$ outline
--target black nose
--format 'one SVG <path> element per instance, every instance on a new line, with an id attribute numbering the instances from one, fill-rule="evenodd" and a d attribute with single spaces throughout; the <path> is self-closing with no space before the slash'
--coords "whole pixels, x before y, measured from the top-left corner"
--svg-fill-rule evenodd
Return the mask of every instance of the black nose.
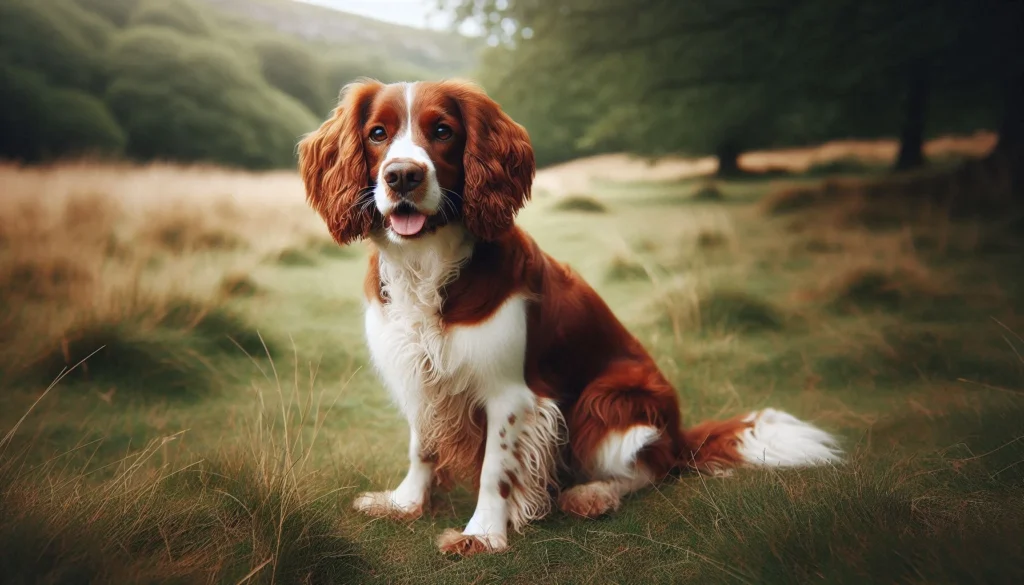
<path id="1" fill-rule="evenodd" d="M 388 164 L 384 170 L 384 177 L 386 184 L 399 194 L 405 194 L 411 192 L 422 183 L 425 177 L 425 169 L 419 164 L 409 161 L 397 161 Z"/>

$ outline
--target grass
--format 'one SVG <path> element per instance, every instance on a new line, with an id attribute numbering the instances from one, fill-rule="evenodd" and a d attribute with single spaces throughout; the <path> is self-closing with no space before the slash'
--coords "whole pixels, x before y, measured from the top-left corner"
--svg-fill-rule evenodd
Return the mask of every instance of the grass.
<path id="1" fill-rule="evenodd" d="M 695 201 L 709 201 L 711 202 L 724 200 L 725 196 L 716 184 L 712 183 L 706 183 L 701 185 L 691 194 L 690 198 Z"/>
<path id="2" fill-rule="evenodd" d="M 606 205 L 591 197 L 579 195 L 571 195 L 560 199 L 552 206 L 556 210 L 566 212 L 593 213 L 605 213 L 608 211 Z"/>
<path id="3" fill-rule="evenodd" d="M 585 522 L 556 513 L 513 536 L 508 554 L 453 560 L 439 555 L 432 541 L 444 528 L 465 526 L 475 502 L 466 488 L 436 495 L 425 518 L 407 524 L 369 520 L 349 509 L 357 490 L 395 486 L 405 469 L 406 426 L 367 365 L 361 311 L 365 248 L 336 246 L 305 204 L 300 181 L 291 174 L 254 175 L 201 168 L 82 166 L 0 170 L 7 192 L 0 211 L 0 430 L 0 490 L 0 572 L 7 582 L 96 583 L 469 583 L 1016 583 L 1024 579 L 1024 351 L 1019 241 L 1006 222 L 958 219 L 953 209 L 935 204 L 953 191 L 994 185 L 984 173 L 959 174 L 927 205 L 907 206 L 891 196 L 940 185 L 937 176 L 813 180 L 794 176 L 715 182 L 730 204 L 685 199 L 695 182 L 590 183 L 584 199 L 601 212 L 549 212 L 570 198 L 553 193 L 550 205 L 530 204 L 519 219 L 543 248 L 586 278 L 652 354 L 678 391 L 688 423 L 767 406 L 782 408 L 839 434 L 849 459 L 843 466 L 788 472 L 745 470 L 726 480 L 685 475 L 634 495 L 611 517 Z M 188 225 L 179 246 L 168 246 L 152 234 L 167 225 Z M 821 193 L 855 183 L 857 196 L 836 205 Z M 219 234 L 237 245 L 200 245 L 204 233 Z M 64 369 L 78 365 L 49 390 L 45 389 Z M 799 187 L 809 196 L 777 195 Z"/>
<path id="4" fill-rule="evenodd" d="M 309 445 L 297 430 L 320 412 L 320 396 L 297 385 L 286 390 L 277 379 L 280 402 L 287 405 L 282 411 L 261 406 L 245 445 L 225 449 L 208 459 L 177 465 L 160 458 L 183 439 L 184 431 L 166 435 L 109 463 L 113 470 L 108 479 L 98 482 L 91 479 L 102 466 L 88 463 L 80 468 L 69 466 L 68 454 L 56 455 L 37 467 L 25 468 L 20 458 L 9 450 L 11 434 L 0 441 L 0 508 L 7 511 L 0 525 L 0 571 L 7 582 L 79 583 L 84 582 L 252 582 L 256 583 L 345 582 L 362 569 L 356 548 L 335 523 L 336 507 L 328 497 L 337 490 L 320 473 L 309 468 Z M 313 407 L 301 409 L 302 398 Z M 295 419 L 291 430 L 285 421 Z"/>
<path id="5" fill-rule="evenodd" d="M 232 273 L 226 275 L 221 282 L 220 289 L 221 293 L 229 297 L 239 297 L 244 298 L 257 296 L 262 293 L 262 289 L 252 278 L 249 274 L 243 273 Z"/>

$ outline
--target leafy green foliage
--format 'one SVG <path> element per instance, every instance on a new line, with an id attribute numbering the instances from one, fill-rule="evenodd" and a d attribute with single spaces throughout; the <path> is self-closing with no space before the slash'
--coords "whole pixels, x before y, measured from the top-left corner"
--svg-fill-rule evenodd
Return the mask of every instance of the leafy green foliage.
<path id="1" fill-rule="evenodd" d="M 0 100 L 6 106 L 0 110 L 0 124 L 5 129 L 0 138 L 0 156 L 34 162 L 54 157 L 84 155 L 116 155 L 123 151 L 126 140 L 124 133 L 103 102 L 88 94 L 77 90 L 56 88 L 47 83 L 41 75 L 24 68 L 0 64 Z"/>
<path id="2" fill-rule="evenodd" d="M 95 90 L 103 85 L 102 51 L 106 44 L 110 26 L 101 19 L 84 11 L 76 5 L 56 0 L 10 0 L 0 4 L 0 62 L 25 68 L 40 73 L 51 83 L 87 90 Z"/>
<path id="3" fill-rule="evenodd" d="M 141 1 L 139 0 L 73 0 L 81 7 L 103 18 L 119 27 L 123 27 L 127 25 L 129 20 Z"/>
<path id="4" fill-rule="evenodd" d="M 112 47 L 111 65 L 113 80 L 106 98 L 129 135 L 128 155 L 143 159 L 166 157 L 187 161 L 215 160 L 239 166 L 254 168 L 292 165 L 295 142 L 303 133 L 315 128 L 317 121 L 301 104 L 277 90 L 266 85 L 256 72 L 247 69 L 237 55 L 212 41 L 190 38 L 170 30 L 146 27 L 129 30 Z"/>
<path id="5" fill-rule="evenodd" d="M 324 64 L 306 45 L 286 38 L 274 36 L 258 39 L 253 45 L 260 62 L 261 73 L 268 83 L 304 104 L 310 111 L 320 116 L 326 115 L 333 106 L 332 97 L 326 87 L 327 78 Z"/>
<path id="6" fill-rule="evenodd" d="M 170 28 L 182 33 L 198 36 L 206 36 L 210 34 L 212 28 L 208 19 L 202 11 L 192 2 L 188 0 L 143 0 L 132 14 L 128 23 L 133 26 L 157 26 Z"/>
<path id="7" fill-rule="evenodd" d="M 122 155 L 138 160 L 204 161 L 246 168 L 293 167 L 297 140 L 329 114 L 343 85 L 363 75 L 389 81 L 435 77 L 438 73 L 420 68 L 416 59 L 397 60 L 392 56 L 366 55 L 363 47 L 347 42 L 304 37 L 301 29 L 275 31 L 275 22 L 260 18 L 268 10 L 290 15 L 294 2 L 269 0 L 254 11 L 249 3 L 211 2 L 196 0 L 4 0 L 0 5 L 0 95 L 4 100 L 4 135 L 0 140 L 0 156 L 31 162 L 86 155 Z M 350 26 L 356 17 L 329 12 L 339 26 Z M 306 7 L 295 9 L 299 25 L 311 18 Z"/>
<path id="8" fill-rule="evenodd" d="M 996 91 L 1024 75 L 1020 4 L 1003 3 L 976 4 L 955 0 L 894 3 L 878 0 L 824 4 L 807 0 L 703 0 L 681 3 L 670 0 L 654 0 L 640 4 L 625 0 L 559 2 L 451 0 L 440 2 L 456 9 L 459 18 L 481 24 L 501 46 L 490 50 L 482 70 L 486 86 L 506 100 L 508 110 L 519 116 L 541 147 L 537 158 L 543 165 L 571 155 L 624 150 L 654 156 L 671 153 L 718 156 L 726 174 L 738 172 L 737 155 L 752 149 L 809 144 L 833 138 L 874 138 L 896 134 L 919 146 L 922 136 L 991 128 L 1002 105 Z M 548 156 L 548 144 L 560 146 L 561 156 Z"/>

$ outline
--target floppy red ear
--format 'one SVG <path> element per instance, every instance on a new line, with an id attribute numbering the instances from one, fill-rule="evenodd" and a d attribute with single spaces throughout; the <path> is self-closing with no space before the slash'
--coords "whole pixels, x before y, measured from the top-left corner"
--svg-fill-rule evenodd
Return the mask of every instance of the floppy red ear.
<path id="1" fill-rule="evenodd" d="M 527 131 L 501 110 L 500 106 L 475 85 L 459 82 L 453 93 L 457 96 L 467 134 L 463 163 L 464 170 L 463 221 L 469 231 L 483 240 L 495 240 L 513 227 L 516 215 L 530 197 L 530 191 L 535 172 L 535 161 L 532 147 Z"/>
<path id="2" fill-rule="evenodd" d="M 367 236 L 373 227 L 374 211 L 372 204 L 365 201 L 372 197 L 366 159 L 363 147 L 362 124 L 370 101 L 384 85 L 372 80 L 349 84 L 342 90 L 339 103 L 328 120 L 299 143 L 299 169 L 303 179 L 308 203 L 322 216 L 335 240 L 343 245 Z"/>

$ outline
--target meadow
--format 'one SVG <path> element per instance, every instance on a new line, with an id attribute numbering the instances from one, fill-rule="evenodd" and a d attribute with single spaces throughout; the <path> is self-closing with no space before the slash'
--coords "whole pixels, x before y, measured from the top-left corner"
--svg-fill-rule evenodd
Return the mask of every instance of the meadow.
<path id="1" fill-rule="evenodd" d="M 615 515 L 592 522 L 555 514 L 512 537 L 508 553 L 455 560 L 439 555 L 433 541 L 446 527 L 461 527 L 473 512 L 473 495 L 462 489 L 435 494 L 429 514 L 409 523 L 367 519 L 349 510 L 355 492 L 396 484 L 404 471 L 406 428 L 368 367 L 362 334 L 361 295 L 366 249 L 338 248 L 305 202 L 299 177 L 289 172 L 242 173 L 215 168 L 69 163 L 45 167 L 0 167 L 0 573 L 6 583 L 1024 583 L 1024 278 L 1020 217 L 965 214 L 949 201 L 996 188 L 1001 178 L 981 171 L 948 175 L 949 161 L 913 175 L 887 177 L 867 150 L 819 150 L 762 156 L 774 172 L 708 183 L 697 161 L 575 163 L 542 171 L 520 222 L 552 255 L 572 265 L 644 342 L 680 393 L 687 422 L 768 406 L 782 408 L 839 434 L 848 459 L 842 466 L 796 471 L 745 470 L 723 479 L 688 474 L 630 496 Z M 985 147 L 932 144 L 935 159 Z"/>

